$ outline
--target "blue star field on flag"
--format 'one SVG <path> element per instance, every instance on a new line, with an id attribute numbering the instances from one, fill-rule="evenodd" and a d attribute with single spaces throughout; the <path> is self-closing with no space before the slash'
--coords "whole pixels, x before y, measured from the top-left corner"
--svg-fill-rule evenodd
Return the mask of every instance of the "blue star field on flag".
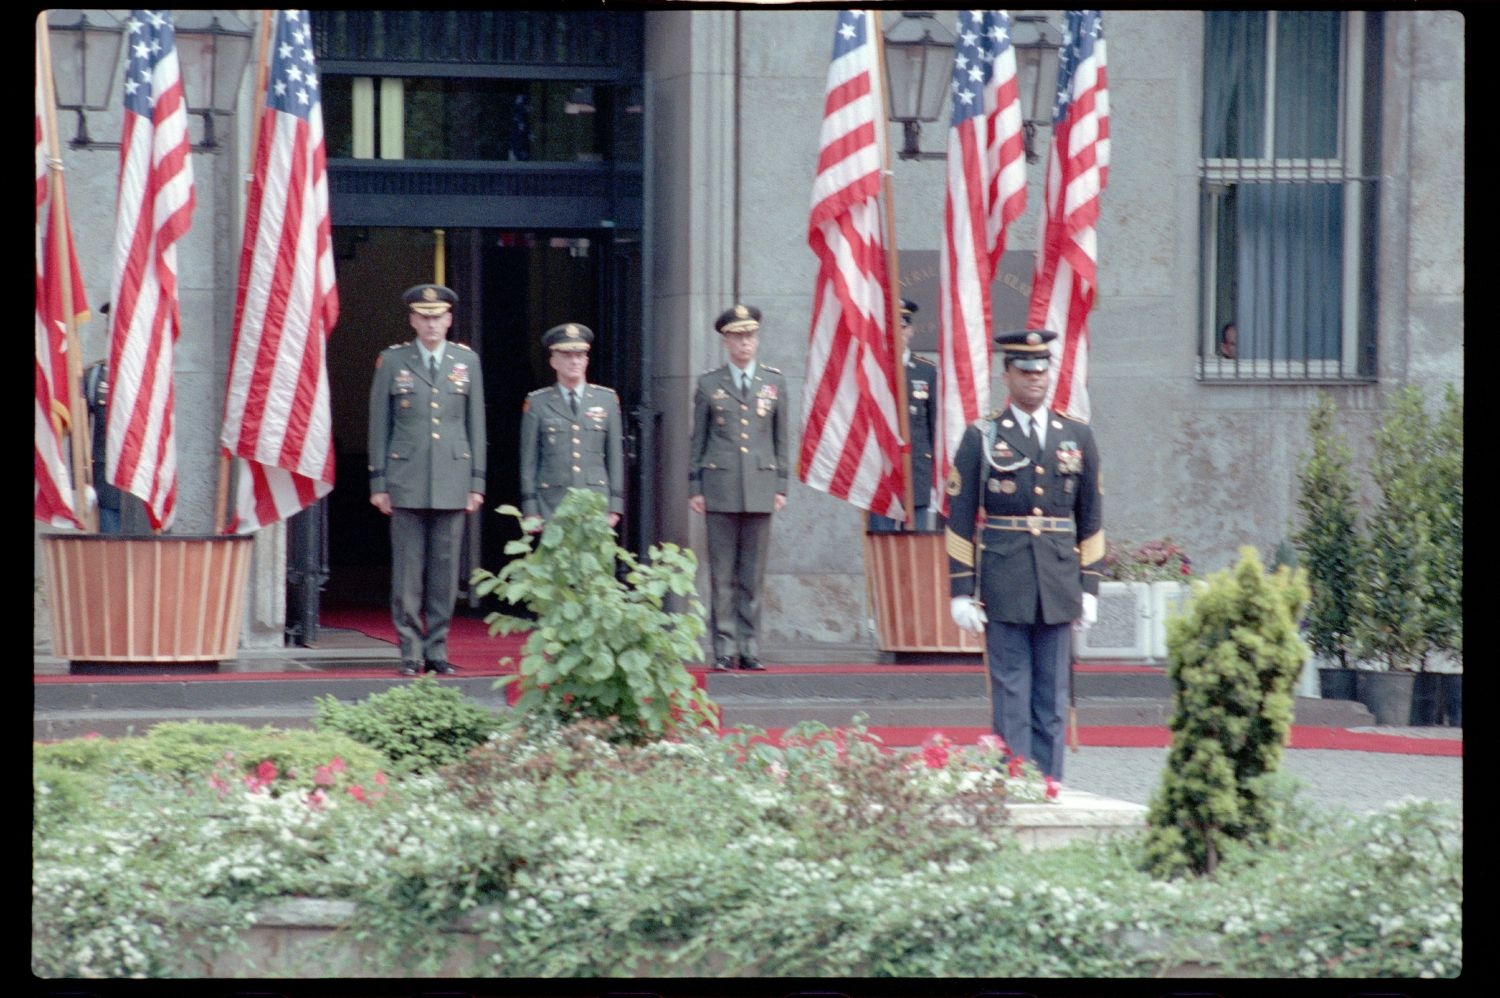
<path id="1" fill-rule="evenodd" d="M 980 10 L 960 11 L 951 86 L 952 102 L 951 124 L 955 125 L 984 112 L 983 89 L 993 70 L 994 59 L 1011 46 L 1009 17 L 1004 11 Z"/>
<path id="2" fill-rule="evenodd" d="M 131 112 L 149 118 L 156 98 L 152 86 L 155 64 L 175 46 L 175 35 L 171 18 L 157 11 L 134 10 L 126 23 L 127 64 L 124 87 L 124 108 Z"/>

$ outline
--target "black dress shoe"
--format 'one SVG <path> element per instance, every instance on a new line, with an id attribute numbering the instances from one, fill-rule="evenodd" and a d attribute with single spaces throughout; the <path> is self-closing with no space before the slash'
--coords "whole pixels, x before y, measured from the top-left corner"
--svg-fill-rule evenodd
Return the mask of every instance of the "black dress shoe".
<path id="1" fill-rule="evenodd" d="M 732 657 L 726 656 L 719 656 L 714 661 L 711 667 L 712 671 L 721 672 L 732 671 L 735 667 L 735 661 Z"/>
<path id="2" fill-rule="evenodd" d="M 410 660 L 403 660 L 398 670 L 398 675 L 411 677 L 419 675 L 421 670 L 417 662 Z"/>
<path id="3" fill-rule="evenodd" d="M 740 669 L 746 671 L 765 671 L 765 667 L 759 660 L 751 658 L 742 658 L 740 664 Z"/>
<path id="4" fill-rule="evenodd" d="M 452 675 L 457 672 L 456 668 L 450 663 L 444 660 L 426 662 L 425 671 L 436 673 L 442 675 Z"/>

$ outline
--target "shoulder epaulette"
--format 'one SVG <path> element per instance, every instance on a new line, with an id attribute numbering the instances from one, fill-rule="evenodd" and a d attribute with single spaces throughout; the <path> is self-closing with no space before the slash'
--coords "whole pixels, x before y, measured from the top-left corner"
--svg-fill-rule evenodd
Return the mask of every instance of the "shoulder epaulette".
<path id="1" fill-rule="evenodd" d="M 766 371 L 772 373 L 780 374 L 784 373 L 779 369 L 768 365 L 761 365 L 761 368 Z"/>
<path id="2" fill-rule="evenodd" d="M 450 344 L 457 347 L 472 353 L 474 352 L 472 347 L 465 343 L 457 341 L 449 341 Z"/>
<path id="3" fill-rule="evenodd" d="M 396 350 L 404 348 L 411 345 L 412 341 L 408 340 L 392 344 L 384 349 L 389 350 Z"/>
<path id="4" fill-rule="evenodd" d="M 548 386 L 536 389 L 528 393 L 528 397 L 538 396 L 552 390 L 556 387 L 555 386 Z"/>
<path id="5" fill-rule="evenodd" d="M 589 383 L 588 387 L 613 394 L 617 394 L 615 390 L 609 386 L 605 386 L 592 383 Z"/>

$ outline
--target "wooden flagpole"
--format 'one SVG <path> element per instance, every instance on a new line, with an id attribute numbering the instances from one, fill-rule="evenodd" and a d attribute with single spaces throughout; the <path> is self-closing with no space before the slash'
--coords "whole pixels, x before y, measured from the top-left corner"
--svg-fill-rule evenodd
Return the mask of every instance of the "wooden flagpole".
<path id="1" fill-rule="evenodd" d="M 880 12 L 877 8 L 870 12 L 873 24 L 874 42 L 878 53 L 881 93 L 886 105 L 877 109 L 876 123 L 883 140 L 881 144 L 883 157 L 882 188 L 886 211 L 886 245 L 888 268 L 888 293 L 886 297 L 886 315 L 887 329 L 891 340 L 899 431 L 902 441 L 903 491 L 903 507 L 906 523 L 914 528 L 913 492 L 910 431 L 905 367 L 902 358 L 904 347 L 901 341 L 898 312 L 894 305 L 899 296 L 899 265 L 894 212 L 893 173 L 891 169 L 888 112 L 888 79 Z"/>
<path id="2" fill-rule="evenodd" d="M 99 531 L 97 507 L 86 502 L 92 471 L 92 451 L 87 433 L 87 421 L 81 389 L 82 373 L 81 355 L 74 304 L 72 300 L 73 286 L 71 235 L 64 223 L 67 218 L 67 206 L 59 142 L 47 16 L 45 10 L 36 19 L 44 97 L 44 108 L 47 119 L 49 188 L 51 203 L 51 237 L 54 273 L 61 285 L 66 337 L 71 455 L 76 512 L 91 533 Z"/>
<path id="3" fill-rule="evenodd" d="M 248 206 L 249 194 L 253 186 L 254 167 L 258 153 L 259 135 L 264 113 L 269 50 L 274 14 L 271 10 L 261 9 L 261 15 L 254 103 L 251 126 L 250 159 L 251 169 L 245 180 L 246 202 Z M 220 533 L 229 533 L 227 513 L 231 457 L 229 451 L 221 443 L 214 521 Z"/>

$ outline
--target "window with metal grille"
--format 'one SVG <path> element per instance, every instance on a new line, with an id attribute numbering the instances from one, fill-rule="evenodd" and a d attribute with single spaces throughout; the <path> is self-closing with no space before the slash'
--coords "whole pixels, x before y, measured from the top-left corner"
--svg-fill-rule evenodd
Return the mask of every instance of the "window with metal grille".
<path id="1" fill-rule="evenodd" d="M 1365 380 L 1374 377 L 1374 275 L 1381 17 L 1376 13 L 1325 11 L 1210 11 L 1205 13 L 1203 126 L 1201 160 L 1202 318 L 1199 376 L 1206 380 L 1258 381 Z"/>

